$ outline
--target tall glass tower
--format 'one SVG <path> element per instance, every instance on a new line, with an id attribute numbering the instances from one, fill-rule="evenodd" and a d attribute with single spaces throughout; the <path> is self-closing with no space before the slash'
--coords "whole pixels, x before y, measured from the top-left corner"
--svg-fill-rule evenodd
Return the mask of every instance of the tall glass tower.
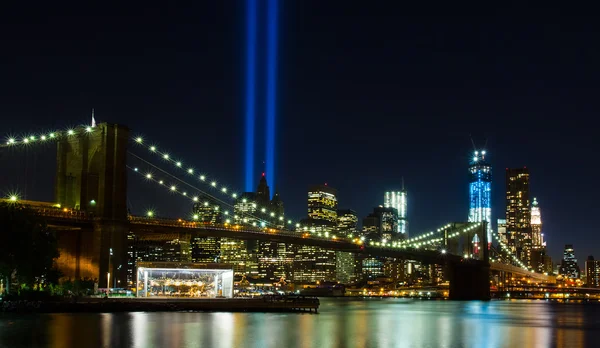
<path id="1" fill-rule="evenodd" d="M 395 208 L 397 211 L 398 217 L 397 232 L 401 234 L 405 238 L 407 238 L 408 229 L 407 210 L 407 193 L 403 186 L 402 191 L 386 191 L 384 198 L 384 208 Z"/>
<path id="2" fill-rule="evenodd" d="M 485 160 L 486 151 L 475 151 L 469 167 L 470 178 L 469 183 L 469 198 L 470 200 L 468 222 L 487 222 L 487 238 L 489 244 L 492 241 L 491 214 L 491 193 L 492 169 L 490 163 Z"/>

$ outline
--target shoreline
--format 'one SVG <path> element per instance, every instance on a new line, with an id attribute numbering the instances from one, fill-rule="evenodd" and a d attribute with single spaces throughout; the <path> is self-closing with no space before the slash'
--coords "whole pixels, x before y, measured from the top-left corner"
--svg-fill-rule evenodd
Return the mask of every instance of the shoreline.
<path id="1" fill-rule="evenodd" d="M 5 313 L 83 313 L 156 312 L 165 311 L 169 312 L 184 311 L 225 312 L 260 312 L 317 313 L 320 304 L 318 298 L 287 298 L 275 299 L 265 298 L 199 299 L 168 299 L 164 298 L 150 299 L 143 299 L 133 298 L 129 299 L 93 298 L 87 298 L 74 301 L 13 301 L 0 303 L 0 312 Z"/>

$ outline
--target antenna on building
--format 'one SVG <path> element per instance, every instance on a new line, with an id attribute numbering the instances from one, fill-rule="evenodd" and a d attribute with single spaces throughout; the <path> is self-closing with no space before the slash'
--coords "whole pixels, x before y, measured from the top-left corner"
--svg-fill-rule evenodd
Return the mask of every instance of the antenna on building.
<path id="1" fill-rule="evenodd" d="M 477 151 L 477 149 L 475 143 L 471 134 L 470 135 L 470 139 L 473 146 L 473 150 L 476 151 Z"/>
<path id="2" fill-rule="evenodd" d="M 96 122 L 94 116 L 94 108 L 92 108 L 91 115 L 91 127 L 95 127 L 96 126 Z"/>
<path id="3" fill-rule="evenodd" d="M 402 191 L 405 191 L 404 178 L 402 175 Z"/>

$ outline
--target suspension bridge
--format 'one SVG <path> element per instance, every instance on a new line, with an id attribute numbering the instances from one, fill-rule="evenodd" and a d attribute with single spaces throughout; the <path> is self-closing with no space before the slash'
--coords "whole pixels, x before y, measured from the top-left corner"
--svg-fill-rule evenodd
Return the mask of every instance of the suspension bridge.
<path id="1" fill-rule="evenodd" d="M 168 149 L 160 148 L 140 136 L 131 137 L 128 128 L 120 125 L 103 123 L 95 126 L 83 126 L 64 130 L 24 136 L 20 138 L 8 137 L 2 148 L 32 147 L 39 143 L 55 142 L 57 161 L 55 188 L 56 202 L 21 201 L 16 193 L 5 200 L 26 205 L 46 220 L 48 224 L 58 231 L 61 256 L 58 261 L 59 267 L 66 277 L 99 279 L 99 287 L 107 287 L 108 280 L 101 275 L 111 274 L 125 284 L 124 266 L 128 264 L 127 237 L 129 232 L 139 236 L 162 236 L 190 234 L 201 236 L 270 241 L 284 243 L 315 246 L 332 250 L 419 261 L 423 263 L 444 265 L 450 284 L 450 297 L 456 299 L 486 299 L 490 297 L 489 283 L 490 261 L 488 248 L 475 246 L 471 242 L 476 234 L 481 246 L 488 245 L 485 223 L 449 223 L 433 231 L 402 241 L 371 240 L 356 236 L 338 236 L 333 233 L 318 231 L 267 206 L 251 203 L 250 211 L 236 212 L 235 205 L 241 195 L 214 178 L 198 173 L 194 167 L 173 155 Z M 221 222 L 203 222 L 194 214 L 186 218 L 167 219 L 155 217 L 152 211 L 143 216 L 129 215 L 127 207 L 127 171 L 159 189 L 167 190 L 195 204 L 207 199 L 205 205 L 219 203 L 213 209 L 223 209 Z M 515 258 L 512 266 L 492 261 L 491 269 L 531 277 L 539 281 L 552 281 L 548 276 L 529 271 Z M 128 156 L 138 159 L 145 167 L 128 164 Z M 170 168 L 164 169 L 151 163 L 154 158 Z M 131 150 L 144 150 L 146 157 Z M 501 252 L 506 248 L 499 240 Z"/>

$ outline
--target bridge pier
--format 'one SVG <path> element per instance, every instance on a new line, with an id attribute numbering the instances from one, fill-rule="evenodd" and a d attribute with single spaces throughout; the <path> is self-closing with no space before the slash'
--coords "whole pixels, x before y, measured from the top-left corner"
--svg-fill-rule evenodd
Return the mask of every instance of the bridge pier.
<path id="1" fill-rule="evenodd" d="M 449 286 L 449 298 L 452 300 L 491 300 L 490 289 L 490 268 L 489 264 L 474 260 L 472 262 L 466 261 L 454 263 L 450 263 L 447 268 L 448 272 Z"/>

